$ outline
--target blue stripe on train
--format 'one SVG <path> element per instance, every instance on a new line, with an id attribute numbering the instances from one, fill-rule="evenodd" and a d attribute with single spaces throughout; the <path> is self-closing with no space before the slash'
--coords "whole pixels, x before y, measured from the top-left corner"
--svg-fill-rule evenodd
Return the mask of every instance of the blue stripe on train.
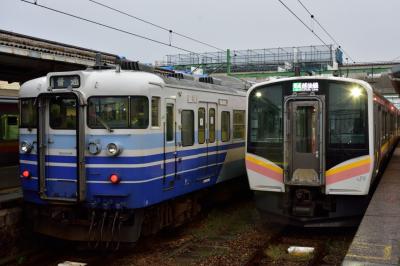
<path id="1" fill-rule="evenodd" d="M 244 146 L 244 142 L 222 145 L 218 147 L 219 154 L 206 155 L 206 148 L 200 148 L 178 152 L 177 157 L 184 159 L 180 162 L 176 163 L 178 176 L 174 176 L 175 170 L 175 162 L 166 163 L 165 170 L 162 167 L 164 155 L 158 154 L 145 156 L 119 157 L 86 157 L 87 163 L 91 162 L 92 166 L 98 164 L 116 164 L 115 166 L 106 168 L 95 167 L 86 169 L 87 177 L 87 200 L 90 201 L 96 198 L 96 195 L 121 195 L 121 197 L 126 197 L 126 207 L 131 208 L 138 208 L 146 206 L 199 189 L 215 184 L 220 171 L 222 167 L 221 163 L 225 162 L 226 151 L 230 149 Z M 49 178 L 64 179 L 70 179 L 71 181 L 65 181 L 59 180 L 55 181 L 46 181 L 47 196 L 73 198 L 76 194 L 76 182 L 71 182 L 72 179 L 76 180 L 76 167 L 46 166 L 47 173 Z M 38 180 L 25 180 L 22 183 L 26 200 L 42 203 L 37 193 L 38 189 Z M 113 173 L 118 173 L 123 181 L 127 181 L 140 182 L 142 183 L 123 183 L 119 186 L 115 186 L 109 183 L 89 183 L 99 181 L 108 181 L 108 177 Z M 47 159 L 55 163 L 76 163 L 76 156 L 48 156 Z M 157 165 L 145 167 L 127 168 L 118 167 L 118 164 L 134 164 L 147 163 L 150 162 L 159 162 Z M 33 176 L 37 176 L 37 165 L 31 165 L 22 163 L 20 167 L 28 167 Z M 37 157 L 36 155 L 21 155 L 21 159 L 35 161 Z M 172 179 L 174 189 L 163 192 L 163 188 L 169 185 Z M 203 156 L 188 159 L 184 157 L 200 154 Z M 173 158 L 173 153 L 168 153 L 167 158 Z M 207 163 L 213 162 L 217 165 L 207 166 Z M 212 147 L 209 151 L 215 151 L 217 147 Z M 203 182 L 205 177 L 211 178 Z M 165 171 L 167 178 L 163 178 Z"/>
<path id="2" fill-rule="evenodd" d="M 163 163 L 161 163 L 156 165 L 150 166 L 131 168 L 108 167 L 104 168 L 87 168 L 86 171 L 88 181 L 108 180 L 108 177 L 112 174 L 117 174 L 125 181 L 144 181 L 164 175 Z M 221 163 L 224 162 L 226 153 L 217 155 L 205 156 L 184 160 L 176 164 L 178 172 L 186 171 L 202 167 L 206 167 L 207 162 Z M 76 167 L 52 166 L 46 166 L 46 178 L 58 178 L 63 179 L 76 180 L 77 173 L 76 171 Z M 175 162 L 171 162 L 166 164 L 165 170 L 167 175 L 175 174 Z M 31 172 L 33 176 L 37 176 L 36 170 Z M 32 169 L 30 166 L 28 170 Z"/>
<path id="3" fill-rule="evenodd" d="M 96 201 L 100 204 L 103 200 L 108 204 L 112 204 L 119 201 L 123 203 L 125 208 L 140 208 L 155 204 L 159 202 L 185 194 L 203 188 L 214 185 L 216 181 L 216 175 L 213 175 L 207 182 L 203 182 L 201 178 L 204 177 L 202 169 L 195 169 L 188 172 L 191 177 L 190 181 L 183 177 L 174 180 L 173 189 L 164 190 L 162 189 L 170 186 L 168 182 L 162 178 L 149 182 L 136 184 L 124 183 L 117 186 L 109 183 L 105 184 L 97 183 L 91 183 L 87 184 L 87 189 L 86 198 L 87 202 L 91 202 Z M 74 198 L 76 194 L 76 184 L 60 181 L 58 182 L 49 182 L 47 188 L 48 189 L 47 196 L 58 197 Z M 37 179 L 30 187 L 24 186 L 24 199 L 41 204 L 45 203 L 39 197 L 37 192 L 38 186 Z M 217 166 L 216 173 L 220 171 L 221 166 Z M 111 198 L 104 195 L 114 195 Z"/>
<path id="4" fill-rule="evenodd" d="M 149 163 L 164 160 L 164 156 L 163 152 L 158 154 L 149 155 L 143 156 L 120 156 L 116 157 L 92 156 L 86 156 L 86 164 L 136 164 Z M 52 155 L 50 156 L 46 156 L 46 162 L 67 163 L 76 163 L 76 156 L 68 156 Z M 208 152 L 223 151 L 244 146 L 244 141 L 236 143 L 211 147 L 208 150 Z M 199 148 L 195 149 L 187 150 L 177 152 L 177 157 L 183 157 L 195 155 L 207 152 L 207 148 Z M 37 161 L 37 154 L 20 154 L 20 159 L 22 160 Z M 173 151 L 166 154 L 166 159 L 172 159 L 174 155 Z"/>

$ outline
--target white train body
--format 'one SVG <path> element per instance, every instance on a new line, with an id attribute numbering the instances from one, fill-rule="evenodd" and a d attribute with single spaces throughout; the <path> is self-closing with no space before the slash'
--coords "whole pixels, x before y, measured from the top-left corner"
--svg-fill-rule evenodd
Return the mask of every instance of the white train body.
<path id="1" fill-rule="evenodd" d="M 22 183 L 25 201 L 44 206 L 50 206 L 60 202 L 65 202 L 93 209 L 138 210 L 173 199 L 191 192 L 207 188 L 223 181 L 244 175 L 245 117 L 245 91 L 201 82 L 177 79 L 145 72 L 109 70 L 87 70 L 82 71 L 51 73 L 45 77 L 26 82 L 21 88 L 20 95 L 22 120 L 20 132 L 21 153 L 20 158 Z"/>
<path id="2" fill-rule="evenodd" d="M 248 91 L 247 123 L 248 131 L 246 154 L 246 166 L 251 189 L 256 191 L 256 199 L 259 209 L 266 213 L 273 213 L 292 223 L 319 225 L 321 220 L 336 223 L 340 218 L 356 216 L 362 213 L 368 194 L 374 181 L 387 158 L 397 142 L 400 131 L 399 111 L 387 100 L 373 91 L 372 87 L 364 81 L 344 78 L 296 77 L 257 84 Z"/>

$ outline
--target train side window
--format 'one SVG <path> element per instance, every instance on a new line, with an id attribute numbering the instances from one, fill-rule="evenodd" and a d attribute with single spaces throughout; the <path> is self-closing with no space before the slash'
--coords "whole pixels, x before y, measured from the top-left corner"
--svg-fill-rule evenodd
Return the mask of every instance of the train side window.
<path id="1" fill-rule="evenodd" d="M 151 120 L 152 118 L 152 127 L 160 127 L 160 97 L 152 97 L 152 106 L 151 110 L 152 114 Z"/>
<path id="2" fill-rule="evenodd" d="M 1 116 L 0 117 L 0 140 L 17 140 L 18 138 L 18 116 L 15 114 L 5 114 Z"/>
<path id="3" fill-rule="evenodd" d="M 226 142 L 230 140 L 230 112 L 226 111 L 222 111 L 221 114 L 221 138 L 222 142 Z"/>
<path id="4" fill-rule="evenodd" d="M 190 146 L 194 144 L 194 112 L 191 110 L 182 110 L 181 117 L 181 126 L 182 124 L 181 134 L 182 146 Z"/>
<path id="5" fill-rule="evenodd" d="M 199 144 L 203 144 L 205 141 L 205 108 L 202 107 L 198 109 L 198 142 Z"/>
<path id="6" fill-rule="evenodd" d="M 243 110 L 233 110 L 233 138 L 236 139 L 244 139 L 245 135 L 245 111 Z"/>
<path id="7" fill-rule="evenodd" d="M 215 115 L 215 108 L 210 108 L 209 111 L 209 143 L 214 143 L 215 141 L 215 122 L 216 124 Z"/>
<path id="8" fill-rule="evenodd" d="M 20 102 L 20 120 L 21 122 L 20 127 L 23 128 L 36 128 L 37 124 L 37 116 L 36 107 L 34 104 L 35 100 L 34 98 L 31 98 L 27 99 L 21 99 Z"/>
<path id="9" fill-rule="evenodd" d="M 130 111 L 131 119 L 130 117 L 131 123 L 131 128 L 136 129 L 144 129 L 148 127 L 149 121 L 149 107 L 148 98 L 143 96 L 133 96 L 135 97 L 131 97 L 130 104 Z"/>
<path id="10" fill-rule="evenodd" d="M 173 141 L 174 139 L 174 105 L 172 104 L 167 104 L 166 111 L 166 141 Z"/>

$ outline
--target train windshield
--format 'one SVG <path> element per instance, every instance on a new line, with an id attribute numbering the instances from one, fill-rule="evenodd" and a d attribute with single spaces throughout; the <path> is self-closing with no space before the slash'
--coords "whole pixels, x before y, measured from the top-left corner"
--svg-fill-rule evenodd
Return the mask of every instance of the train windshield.
<path id="1" fill-rule="evenodd" d="M 20 114 L 20 119 L 21 123 L 20 127 L 23 128 L 36 128 L 37 124 L 37 115 L 36 106 L 34 105 L 35 101 L 35 98 L 31 98 L 27 99 L 21 99 L 20 102 L 21 113 Z"/>
<path id="2" fill-rule="evenodd" d="M 282 122 L 283 108 L 283 88 L 281 84 L 263 87 L 253 91 L 250 96 L 249 101 L 249 120 L 248 135 L 249 141 L 248 146 L 249 150 L 278 164 L 281 164 L 283 159 L 283 126 Z"/>
<path id="3" fill-rule="evenodd" d="M 117 96 L 107 97 L 101 96 L 103 97 L 91 97 L 88 101 L 88 127 L 93 128 L 127 129 L 129 128 L 136 129 L 143 129 L 148 127 L 149 123 L 149 102 L 147 97 L 143 96 Z"/>
<path id="4" fill-rule="evenodd" d="M 365 90 L 356 84 L 330 83 L 329 86 L 328 121 L 328 146 L 341 146 L 345 145 L 354 147 L 355 148 L 361 148 L 367 144 L 367 107 L 366 94 Z"/>
<path id="5" fill-rule="evenodd" d="M 128 115 L 129 97 L 91 97 L 88 102 L 88 126 L 91 128 L 104 128 L 106 124 L 106 126 L 112 128 L 128 128 Z"/>
<path id="6" fill-rule="evenodd" d="M 50 112 L 49 116 L 50 118 L 50 127 L 53 129 L 61 129 L 72 130 L 76 129 L 77 121 L 76 123 L 77 117 L 77 103 L 75 98 L 71 97 L 59 96 L 55 96 L 50 99 L 50 104 L 49 108 Z"/>
<path id="7" fill-rule="evenodd" d="M 327 156 L 327 166 L 331 162 L 336 164 L 347 159 L 348 156 L 365 155 L 368 151 L 368 145 L 367 92 L 365 88 L 356 83 L 333 80 L 319 80 L 302 82 L 308 84 L 318 84 L 312 94 L 324 100 L 323 123 L 325 132 L 324 143 L 320 143 L 332 154 L 337 154 L 332 157 Z M 292 102 L 305 101 L 313 101 L 307 98 L 311 92 L 305 91 L 294 93 L 294 84 L 302 84 L 301 80 L 285 81 L 256 88 L 249 94 L 248 134 L 248 152 L 258 155 L 283 167 L 283 156 L 284 142 L 283 125 L 290 122 L 284 120 L 284 97 L 292 97 Z M 312 107 L 304 105 L 296 111 L 297 122 L 301 123 L 296 127 L 297 132 L 292 132 L 298 141 L 295 148 L 299 152 L 314 152 L 316 140 L 321 132 L 317 132 L 317 126 L 312 118 L 317 115 Z M 342 154 L 335 152 L 340 149 L 349 151 Z M 295 95 L 301 96 L 298 101 Z"/>

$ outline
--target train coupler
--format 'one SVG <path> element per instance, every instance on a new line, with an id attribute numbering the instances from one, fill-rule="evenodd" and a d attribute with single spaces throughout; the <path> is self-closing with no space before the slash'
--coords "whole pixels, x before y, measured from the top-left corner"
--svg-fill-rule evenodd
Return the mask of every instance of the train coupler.
<path id="1" fill-rule="evenodd" d="M 306 189 L 297 189 L 294 194 L 294 196 L 292 204 L 292 213 L 294 216 L 313 217 L 315 214 L 316 204 L 313 198 L 311 191 L 310 191 Z"/>

